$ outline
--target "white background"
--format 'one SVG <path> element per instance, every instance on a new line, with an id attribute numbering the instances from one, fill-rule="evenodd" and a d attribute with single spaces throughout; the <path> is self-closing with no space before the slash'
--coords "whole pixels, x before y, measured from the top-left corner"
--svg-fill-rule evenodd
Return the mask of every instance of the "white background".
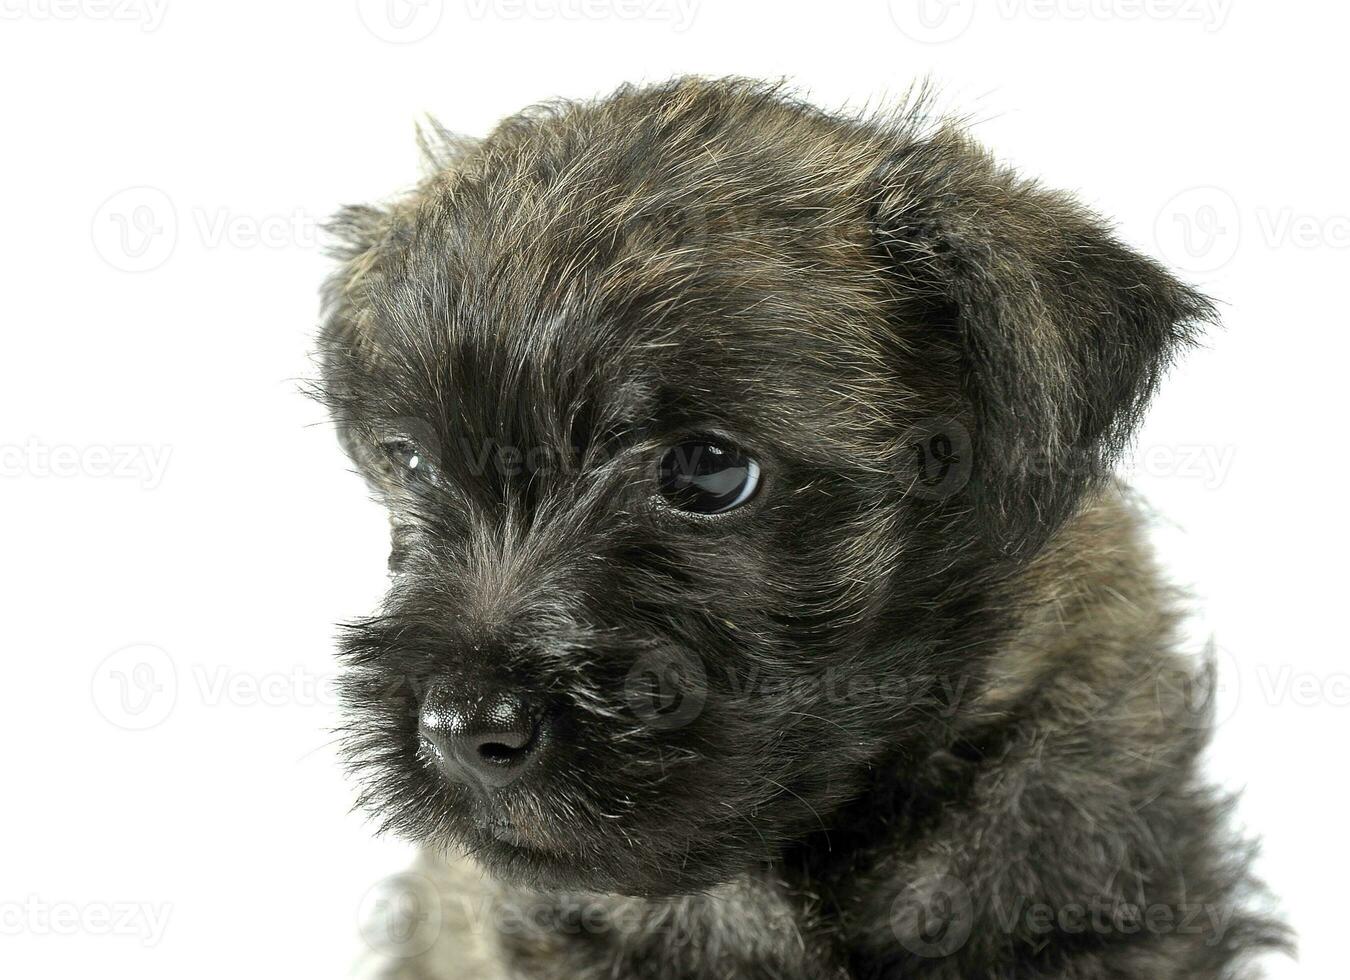
<path id="1" fill-rule="evenodd" d="M 1174 374 L 1143 433 L 1134 480 L 1170 522 L 1161 542 L 1170 568 L 1196 584 L 1226 672 L 1212 769 L 1227 786 L 1246 788 L 1239 817 L 1266 838 L 1261 868 L 1302 936 L 1302 967 L 1276 960 L 1271 976 L 1343 977 L 1347 718 L 1344 387 L 1350 200 L 1345 191 L 1345 5 L 1219 0 L 970 0 L 849 4 L 691 0 L 388 0 L 290 3 L 121 0 L 0 0 L 2 343 L 0 358 L 0 592 L 6 613 L 0 707 L 5 773 L 0 839 L 0 973 L 8 977 L 344 976 L 363 950 L 357 919 L 373 885 L 407 860 L 402 844 L 372 841 L 330 748 L 333 623 L 371 609 L 384 584 L 385 525 L 297 381 L 307 376 L 324 262 L 314 226 L 339 205 L 382 197 L 417 178 L 412 122 L 425 111 L 470 134 L 543 97 L 596 95 L 625 80 L 661 80 L 676 72 L 791 77 L 825 105 L 884 100 L 929 73 L 999 155 L 1115 216 L 1125 239 L 1170 264 L 1224 302 L 1226 326 Z"/>

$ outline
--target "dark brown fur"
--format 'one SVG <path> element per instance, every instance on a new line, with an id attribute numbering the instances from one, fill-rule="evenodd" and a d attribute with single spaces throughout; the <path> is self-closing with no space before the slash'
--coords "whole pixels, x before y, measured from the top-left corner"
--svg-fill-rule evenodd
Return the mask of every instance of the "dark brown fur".
<path id="1" fill-rule="evenodd" d="M 370 808 L 391 828 L 428 845 L 410 934 L 428 937 L 386 976 L 566 978 L 1227 978 L 1284 934 L 1253 909 L 1247 847 L 1224 831 L 1225 801 L 1197 775 L 1209 721 L 1188 696 L 1205 677 L 1175 651 L 1177 604 L 1150 563 L 1137 510 L 1109 475 L 1164 370 L 1211 312 L 1206 301 L 1124 246 L 1077 204 L 1001 169 L 956 129 L 929 123 L 916 105 L 881 120 L 828 115 L 754 82 L 689 80 L 525 112 L 479 143 L 436 133 L 425 142 L 434 173 L 391 207 L 348 209 L 336 224 L 349 244 L 327 297 L 325 390 L 350 451 L 392 510 L 395 582 L 385 609 L 348 636 L 349 747 Z M 429 682 L 475 685 L 486 677 L 548 695 L 567 739 L 544 776 L 480 800 L 437 778 L 417 755 L 416 708 Z M 765 461 L 764 498 L 724 518 L 691 523 L 651 504 L 652 460 L 677 432 L 727 431 Z M 623 689 L 635 661 L 660 648 L 697 662 L 707 704 L 680 728 L 653 728 L 627 709 Z M 388 432 L 413 441 L 435 462 L 435 482 L 403 486 L 377 448 Z M 484 810 L 507 817 L 536 846 L 522 851 L 479 836 Z M 452 856 L 468 849 L 499 885 Z"/>

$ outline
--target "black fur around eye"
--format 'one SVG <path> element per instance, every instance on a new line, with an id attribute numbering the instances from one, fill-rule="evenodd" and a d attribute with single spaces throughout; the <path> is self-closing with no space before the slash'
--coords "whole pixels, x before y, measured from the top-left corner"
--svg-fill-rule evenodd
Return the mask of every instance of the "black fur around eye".
<path id="1" fill-rule="evenodd" d="M 670 506 L 686 512 L 707 515 L 721 514 L 744 504 L 754 497 L 760 482 L 761 468 L 755 460 L 723 444 L 706 440 L 690 440 L 667 449 L 660 463 L 659 489 L 662 496 Z"/>

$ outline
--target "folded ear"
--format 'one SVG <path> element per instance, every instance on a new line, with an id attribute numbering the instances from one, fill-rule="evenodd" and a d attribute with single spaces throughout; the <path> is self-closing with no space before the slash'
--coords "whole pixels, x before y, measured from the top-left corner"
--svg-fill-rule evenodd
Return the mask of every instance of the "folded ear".
<path id="1" fill-rule="evenodd" d="M 369 315 L 372 288 L 381 275 L 382 258 L 390 251 L 391 212 L 386 209 L 363 205 L 342 207 L 323 227 L 333 241 L 328 253 L 338 262 L 337 267 L 324 284 L 321 295 L 323 323 L 319 340 L 321 353 L 326 367 L 333 357 L 351 355 L 368 340 L 368 331 L 360 322 Z"/>
<path id="2" fill-rule="evenodd" d="M 336 355 L 357 353 L 373 344 L 371 319 L 381 304 L 382 290 L 390 270 L 399 269 L 412 243 L 417 212 L 430 208 L 438 218 L 446 210 L 443 200 L 452 197 L 446 189 L 465 159 L 479 145 L 479 141 L 448 130 L 430 116 L 415 130 L 424 176 L 407 194 L 385 206 L 356 205 L 342 208 L 323 227 L 334 243 L 329 252 L 339 265 L 324 285 L 322 296 L 324 322 L 319 341 L 326 360 Z"/>
<path id="3" fill-rule="evenodd" d="M 361 464 L 364 449 L 352 423 L 361 414 L 356 400 L 363 372 L 373 356 L 371 317 L 373 295 L 378 285 L 389 236 L 390 212 L 370 206 L 349 206 L 340 210 L 324 227 L 334 242 L 329 252 L 339 264 L 323 285 L 321 296 L 322 325 L 317 340 L 321 377 L 313 390 L 326 405 L 335 422 L 339 441 L 349 456 Z"/>
<path id="4" fill-rule="evenodd" d="M 898 150 L 882 172 L 875 216 L 876 236 L 903 292 L 925 301 L 926 318 L 947 332 L 960 354 L 962 397 L 971 409 L 971 478 L 965 490 L 997 549 L 1012 556 L 1029 556 L 1070 516 L 1088 491 L 1109 477 L 1114 460 L 1126 448 L 1161 375 L 1214 311 L 1207 300 L 1117 240 L 1101 220 L 1064 195 L 1048 191 L 995 165 L 983 151 L 957 132 L 943 131 Z"/>
<path id="5" fill-rule="evenodd" d="M 476 140 L 454 134 L 429 117 L 416 132 L 424 172 L 421 180 L 404 196 L 384 206 L 357 205 L 341 208 L 323 228 L 332 242 L 329 252 L 338 264 L 322 288 L 322 324 L 318 341 L 322 378 L 316 389 L 337 422 L 339 439 L 350 455 L 360 463 L 368 453 L 354 428 L 353 420 L 362 415 L 358 395 L 378 385 L 366 377 L 380 360 L 380 331 L 399 328 L 397 321 L 381 326 L 379 319 L 398 305 L 390 298 L 390 280 L 407 264 L 418 213 L 429 208 L 443 217 L 446 188 L 465 159 L 479 145 Z M 426 424 L 405 418 L 404 430 Z"/>

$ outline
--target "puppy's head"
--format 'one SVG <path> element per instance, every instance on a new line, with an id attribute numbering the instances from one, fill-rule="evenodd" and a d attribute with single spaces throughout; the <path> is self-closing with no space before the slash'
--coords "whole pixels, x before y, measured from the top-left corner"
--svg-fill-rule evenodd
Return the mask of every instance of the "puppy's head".
<path id="1" fill-rule="evenodd" d="M 370 803 L 393 829 L 427 842 L 465 846 L 497 874 L 536 883 L 652 895 L 698 890 L 779 853 L 859 792 L 870 769 L 915 756 L 941 738 L 948 707 L 1005 621 L 992 597 L 1097 484 L 1204 302 L 1118 242 L 1074 204 L 1000 171 L 958 133 L 923 129 L 913 114 L 873 123 L 824 115 L 754 83 L 682 81 L 589 104 L 553 106 L 509 120 L 482 142 L 430 140 L 435 173 L 390 208 L 349 208 L 336 223 L 348 246 L 328 295 L 324 387 L 348 450 L 388 506 L 393 524 L 392 589 L 380 614 L 351 627 L 345 641 L 349 747 Z"/>

